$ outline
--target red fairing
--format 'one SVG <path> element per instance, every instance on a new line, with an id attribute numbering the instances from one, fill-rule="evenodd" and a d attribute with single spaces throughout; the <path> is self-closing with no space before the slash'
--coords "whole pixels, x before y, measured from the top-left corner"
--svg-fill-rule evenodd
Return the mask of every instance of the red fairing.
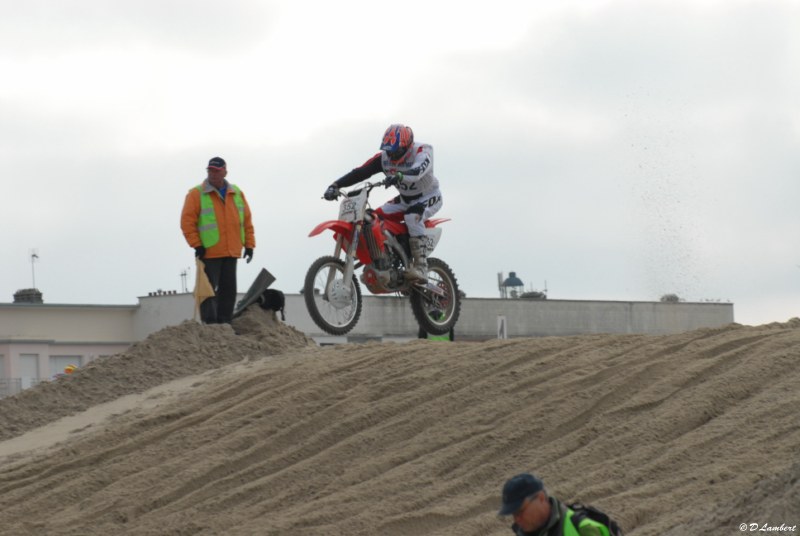
<path id="1" fill-rule="evenodd" d="M 425 226 L 431 228 L 438 226 L 440 224 L 451 220 L 451 218 L 434 218 L 436 219 L 432 219 L 425 221 Z"/>
<path id="2" fill-rule="evenodd" d="M 332 230 L 336 235 L 340 234 L 346 236 L 352 236 L 353 224 L 339 220 L 330 220 L 321 223 L 318 225 L 310 232 L 309 237 L 315 236 L 328 229 Z"/>
<path id="3" fill-rule="evenodd" d="M 373 262 L 366 243 L 363 233 L 359 238 L 359 242 L 357 247 L 356 254 L 359 261 L 363 264 L 369 264 Z M 379 251 L 383 251 L 385 239 L 382 232 L 382 227 L 380 221 L 376 220 L 369 228 L 372 230 L 372 234 Z"/>
<path id="4" fill-rule="evenodd" d="M 342 247 L 347 248 L 352 238 L 353 230 L 353 224 L 339 220 L 329 220 L 318 225 L 310 232 L 309 237 L 315 236 L 326 230 L 331 230 L 334 234 L 333 238 L 338 241 L 339 235 L 343 237 Z M 369 265 L 372 261 L 363 234 L 359 238 L 359 243 L 356 249 L 356 256 L 361 263 Z M 371 225 L 372 233 L 379 250 L 383 252 L 385 239 L 383 235 L 380 222 L 377 219 L 375 223 Z"/>
<path id="5" fill-rule="evenodd" d="M 405 234 L 407 234 L 407 229 L 404 220 L 404 214 L 400 212 L 388 215 L 383 212 L 381 208 L 375 209 L 375 213 L 383 220 L 384 227 L 391 232 L 394 236 Z M 425 227 L 432 228 L 450 220 L 450 218 L 434 218 L 425 221 Z"/>
<path id="6" fill-rule="evenodd" d="M 403 234 L 407 234 L 407 228 L 403 220 L 403 213 L 398 213 L 397 215 L 387 216 L 381 213 L 381 217 L 386 219 L 381 220 L 385 228 L 393 235 L 398 236 Z"/>

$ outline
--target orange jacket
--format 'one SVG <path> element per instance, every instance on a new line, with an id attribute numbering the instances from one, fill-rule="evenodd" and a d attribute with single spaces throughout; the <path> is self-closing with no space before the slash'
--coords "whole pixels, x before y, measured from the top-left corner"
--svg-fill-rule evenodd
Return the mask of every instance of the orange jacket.
<path id="1" fill-rule="evenodd" d="M 243 248 L 255 248 L 254 228 L 252 222 L 251 212 L 244 193 L 240 191 L 244 202 L 245 214 L 244 228 L 245 234 L 245 243 L 241 244 L 241 236 L 239 212 L 232 197 L 237 194 L 229 183 L 226 193 L 226 199 L 224 203 L 221 197 L 206 179 L 202 184 L 203 191 L 211 194 L 220 235 L 219 242 L 206 249 L 205 258 L 241 257 Z M 200 193 L 197 188 L 193 187 L 186 196 L 181 216 L 181 228 L 188 245 L 194 248 L 202 245 L 198 229 L 198 221 L 200 213 Z"/>

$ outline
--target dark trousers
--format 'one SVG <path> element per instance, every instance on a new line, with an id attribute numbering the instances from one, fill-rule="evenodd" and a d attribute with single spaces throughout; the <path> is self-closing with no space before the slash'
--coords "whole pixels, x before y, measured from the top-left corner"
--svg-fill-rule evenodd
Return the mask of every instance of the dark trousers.
<path id="1" fill-rule="evenodd" d="M 237 258 L 231 257 L 203 259 L 205 266 L 205 272 L 217 296 L 205 300 L 201 303 L 200 312 L 202 322 L 206 324 L 221 323 L 231 323 L 237 294 L 237 283 L 236 278 Z"/>

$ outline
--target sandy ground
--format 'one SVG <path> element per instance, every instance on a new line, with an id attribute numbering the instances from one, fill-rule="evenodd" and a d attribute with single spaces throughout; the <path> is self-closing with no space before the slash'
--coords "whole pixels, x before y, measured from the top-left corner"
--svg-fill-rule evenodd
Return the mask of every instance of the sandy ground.
<path id="1" fill-rule="evenodd" d="M 231 327 L 187 323 L 160 331 L 122 354 L 94 362 L 72 375 L 0 401 L 0 534 L 17 536 L 280 535 L 284 534 L 383 535 L 509 535 L 508 522 L 495 516 L 503 480 L 519 471 L 537 471 L 555 495 L 596 505 L 615 515 L 629 535 L 739 534 L 741 524 L 800 529 L 800 319 L 756 327 L 734 325 L 667 336 L 607 335 L 521 339 L 480 343 L 419 341 L 319 348 L 265 311 L 250 309 Z"/>

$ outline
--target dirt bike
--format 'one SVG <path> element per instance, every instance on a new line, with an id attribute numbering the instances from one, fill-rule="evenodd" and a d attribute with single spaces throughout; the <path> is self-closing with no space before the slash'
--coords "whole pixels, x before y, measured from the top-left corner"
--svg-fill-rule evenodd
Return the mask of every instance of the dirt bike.
<path id="1" fill-rule="evenodd" d="M 373 210 L 369 207 L 368 198 L 374 187 L 388 186 L 385 180 L 369 183 L 348 192 L 338 192 L 342 199 L 337 220 L 326 221 L 316 226 L 308 236 L 312 237 L 330 229 L 336 242 L 334 255 L 320 257 L 309 267 L 304 284 L 304 299 L 311 317 L 322 330 L 333 335 L 343 335 L 351 331 L 358 321 L 362 310 L 362 293 L 355 271 L 362 267 L 361 282 L 374 294 L 396 293 L 409 297 L 413 314 L 420 327 L 428 333 L 438 335 L 448 333 L 458 320 L 461 304 L 457 280 L 453 272 L 443 260 L 427 257 L 427 282 L 409 281 L 403 274 L 411 261 L 407 228 L 402 219 L 387 216 L 379 209 Z M 425 221 L 426 251 L 430 254 L 439 242 L 442 230 L 438 226 L 449 218 Z"/>

